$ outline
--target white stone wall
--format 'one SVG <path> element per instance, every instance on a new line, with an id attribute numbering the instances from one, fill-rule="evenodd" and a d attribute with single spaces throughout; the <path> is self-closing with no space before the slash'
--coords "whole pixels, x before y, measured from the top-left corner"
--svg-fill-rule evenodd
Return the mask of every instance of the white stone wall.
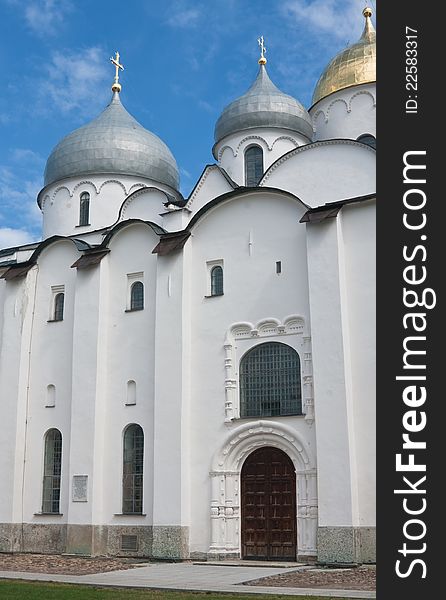
<path id="1" fill-rule="evenodd" d="M 80 181 L 76 178 L 69 178 L 53 183 L 42 190 L 39 195 L 40 204 L 43 215 L 43 239 L 56 235 L 75 235 L 79 237 L 97 229 L 111 226 L 119 220 L 133 218 L 138 214 L 138 218 L 160 222 L 159 214 L 165 210 L 163 205 L 168 199 L 166 194 L 179 199 L 178 194 L 167 186 L 156 183 L 146 179 L 121 175 L 117 176 L 91 175 Z M 79 215 L 80 197 L 83 192 L 88 192 L 90 196 L 90 224 L 86 226 L 79 226 Z M 144 188 L 149 188 L 143 195 L 137 192 Z"/>
<path id="2" fill-rule="evenodd" d="M 375 301 L 373 289 L 375 275 L 374 266 L 374 200 L 363 206 L 354 204 L 343 208 L 337 218 L 308 225 L 308 269 L 312 327 L 315 409 L 317 436 L 319 514 L 319 526 L 324 527 L 344 527 L 373 526 L 375 519 L 374 495 L 375 485 L 374 458 L 375 414 Z"/>
<path id="3" fill-rule="evenodd" d="M 289 130 L 276 128 L 254 128 L 229 135 L 214 146 L 214 155 L 217 159 L 219 164 L 238 185 L 245 186 L 245 165 L 244 154 L 247 148 L 253 145 L 258 145 L 263 149 L 264 167 L 265 172 L 279 157 L 299 146 L 307 144 L 310 140 L 304 136 L 295 132 Z"/>
<path id="4" fill-rule="evenodd" d="M 312 118 L 315 132 L 315 140 L 338 138 L 356 139 L 363 134 L 369 134 L 376 137 L 376 83 L 370 83 L 344 89 L 329 95 L 318 102 L 309 110 Z"/>
<path id="5" fill-rule="evenodd" d="M 257 419 L 239 419 L 238 400 L 238 366 L 242 355 L 256 344 L 269 341 L 280 341 L 293 347 L 300 353 L 303 375 L 309 371 L 305 364 L 306 351 L 311 352 L 305 236 L 305 226 L 298 221 L 306 210 L 300 203 L 276 194 L 260 194 L 253 190 L 252 194 L 232 199 L 211 210 L 192 230 L 193 259 L 191 273 L 191 369 L 192 377 L 190 422 L 191 426 L 191 552 L 206 552 L 209 548 L 219 554 L 229 553 L 240 550 L 240 498 L 234 495 L 234 486 L 239 487 L 240 463 L 234 476 L 223 485 L 215 475 L 211 480 L 217 491 L 210 486 L 209 472 L 213 467 L 211 457 L 221 452 L 236 428 L 243 424 L 259 425 Z M 315 468 L 314 427 L 302 417 L 275 417 L 264 421 L 278 421 L 294 430 L 310 458 L 311 468 Z M 224 270 L 224 296 L 207 297 L 207 261 L 222 260 Z M 245 324 L 245 334 L 232 332 L 232 372 L 229 378 L 234 378 L 234 383 L 228 382 L 226 346 L 234 324 Z M 304 324 L 302 329 L 285 328 L 284 324 L 290 315 L 298 315 Z M 218 540 L 210 539 L 209 523 L 211 514 L 217 518 Z M 226 410 L 228 386 L 233 387 L 234 405 L 230 414 Z M 307 543 L 306 550 L 315 550 L 315 527 L 312 540 Z M 229 486 L 222 502 L 220 485 Z M 276 274 L 276 263 L 282 260 L 282 274 Z M 221 514 L 226 507 L 229 514 Z"/>

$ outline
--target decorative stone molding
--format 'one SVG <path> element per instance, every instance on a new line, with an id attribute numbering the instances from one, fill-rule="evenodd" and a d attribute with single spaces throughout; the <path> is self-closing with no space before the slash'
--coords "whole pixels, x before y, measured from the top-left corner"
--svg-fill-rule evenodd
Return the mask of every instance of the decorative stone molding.
<path id="1" fill-rule="evenodd" d="M 210 506 L 211 534 L 210 555 L 240 555 L 241 548 L 240 513 L 241 509 L 240 488 L 240 477 L 243 464 L 247 456 L 256 449 L 265 446 L 270 446 L 278 448 L 285 452 L 293 462 L 296 471 L 297 519 L 297 538 L 298 555 L 316 555 L 317 523 L 317 495 L 316 468 L 306 450 L 303 442 L 292 428 L 279 422 L 258 420 L 238 427 L 230 433 L 226 441 L 214 456 L 210 473 L 211 483 L 211 502 Z"/>
<path id="2" fill-rule="evenodd" d="M 290 136 L 286 136 L 284 135 L 276 138 L 269 149 L 272 150 L 277 142 L 281 140 L 287 140 L 293 143 L 296 148 L 297 146 L 298 148 L 299 144 L 295 139 Z"/>
<path id="3" fill-rule="evenodd" d="M 243 144 L 248 141 L 253 140 L 254 140 L 258 143 L 260 142 L 267 150 L 271 151 L 273 147 L 268 144 L 268 143 L 262 136 L 253 134 L 245 137 L 241 140 L 239 142 L 236 148 L 236 150 L 233 157 L 237 157 Z"/>
<path id="4" fill-rule="evenodd" d="M 276 137 L 272 143 L 273 144 L 269 144 L 266 139 L 259 135 L 252 134 L 245 137 L 239 141 L 235 150 L 230 145 L 226 144 L 219 150 L 217 159 L 219 163 L 225 149 L 231 149 L 233 154 L 234 158 L 238 156 L 241 148 L 245 143 L 250 140 L 254 140 L 258 142 L 261 142 L 265 149 L 269 151 L 273 150 L 275 144 L 280 140 L 287 140 L 293 143 L 298 148 L 299 144 L 295 139 L 290 136 L 283 135 Z"/>
<path id="5" fill-rule="evenodd" d="M 132 193 L 132 190 L 137 190 L 135 189 L 147 187 L 147 185 L 142 183 L 135 183 L 137 184 L 133 184 L 129 189 L 127 193 L 130 194 Z"/>
<path id="6" fill-rule="evenodd" d="M 207 166 L 195 188 L 186 205 L 185 208 L 191 210 L 192 205 L 195 199 L 202 188 L 207 178 L 212 171 L 219 171 L 219 167 L 215 165 Z M 229 147 L 230 146 L 224 146 Z"/>
<path id="7" fill-rule="evenodd" d="M 355 140 L 341 139 L 332 139 L 328 140 L 322 140 L 298 147 L 284 155 L 270 166 L 259 183 L 259 186 L 265 186 L 272 173 L 282 164 L 299 153 L 311 150 L 317 147 L 333 145 L 345 145 L 360 146 L 364 149 L 376 154 L 375 149 L 360 143 Z"/>
<path id="8" fill-rule="evenodd" d="M 89 185 L 93 187 L 97 195 L 100 191 L 100 188 L 99 191 L 97 187 L 92 181 L 88 180 L 84 180 L 84 181 L 79 182 L 74 186 L 70 195 L 72 197 L 77 189 L 80 187 L 87 185 Z"/>
<path id="9" fill-rule="evenodd" d="M 329 116 L 329 114 L 335 104 L 341 103 L 345 105 L 346 111 L 348 113 L 350 112 L 349 105 L 349 104 L 344 98 L 340 97 L 335 99 L 331 101 L 327 108 L 327 121 Z"/>
<path id="10" fill-rule="evenodd" d="M 230 149 L 231 150 L 234 157 L 236 157 L 236 153 L 232 147 L 231 145 L 225 144 L 220 150 L 218 153 L 217 159 L 219 163 L 220 163 L 223 153 L 226 149 Z"/>
<path id="11" fill-rule="evenodd" d="M 344 103 L 346 110 L 346 114 L 352 113 L 352 101 L 357 97 L 361 95 L 369 96 L 372 100 L 372 106 L 376 108 L 376 98 L 374 94 L 369 90 L 359 90 L 352 94 L 348 99 L 341 97 L 336 98 L 329 103 L 325 109 L 319 108 L 317 112 L 312 116 L 313 123 L 314 127 L 318 118 L 321 114 L 324 115 L 325 123 L 328 123 L 329 119 L 330 113 L 334 105 L 338 103 Z"/>
<path id="12" fill-rule="evenodd" d="M 366 90 L 360 90 L 353 94 L 350 98 L 348 102 L 348 112 L 351 112 L 352 108 L 352 101 L 357 97 L 361 95 L 365 95 L 370 97 L 372 100 L 372 106 L 376 108 L 376 99 L 375 97 L 370 91 Z"/>
<path id="13" fill-rule="evenodd" d="M 134 192 L 127 198 L 123 202 L 120 209 L 118 222 L 126 220 L 126 211 L 129 206 L 135 199 L 143 194 L 147 193 L 158 192 L 162 194 L 166 195 L 164 191 L 154 187 L 145 186 L 140 189 Z"/>
<path id="14" fill-rule="evenodd" d="M 253 340 L 257 343 L 264 338 L 278 338 L 297 334 L 300 338 L 298 344 L 301 361 L 303 398 L 302 399 L 302 407 L 306 423 L 311 425 L 314 421 L 313 381 L 312 366 L 311 339 L 309 335 L 305 333 L 305 319 L 298 315 L 289 315 L 282 321 L 272 317 L 266 318 L 259 321 L 255 325 L 249 322 L 242 322 L 234 323 L 228 330 L 224 344 L 225 360 L 225 423 L 229 425 L 239 416 L 238 364 L 240 357 L 236 357 L 236 340 Z"/>
<path id="15" fill-rule="evenodd" d="M 111 183 L 116 184 L 121 187 L 125 195 L 127 195 L 127 191 L 125 185 L 120 181 L 116 179 L 108 179 L 101 183 L 98 193 L 100 193 L 104 186 Z"/>
<path id="16" fill-rule="evenodd" d="M 46 194 L 43 199 L 41 203 L 41 209 L 43 213 L 45 206 L 45 205 L 48 200 L 50 200 L 50 196 L 47 194 Z"/>
<path id="17" fill-rule="evenodd" d="M 68 192 L 70 199 L 73 195 L 72 193 L 67 186 L 61 185 L 63 186 L 58 186 L 54 191 L 51 198 L 51 204 L 53 204 L 55 198 L 58 192 L 64 189 Z"/>
<path id="18" fill-rule="evenodd" d="M 143 188 L 147 187 L 146 184 L 140 183 L 132 184 L 128 191 L 125 186 L 122 182 L 116 179 L 107 179 L 102 182 L 99 187 L 91 180 L 83 180 L 75 184 L 71 190 L 65 185 L 58 186 L 52 193 L 51 197 L 53 201 L 59 191 L 63 189 L 67 190 L 70 198 L 72 198 L 77 189 L 83 186 L 88 185 L 92 186 L 96 193 L 99 194 L 106 185 L 112 183 L 119 185 L 122 189 L 125 195 L 129 195 L 132 190 L 139 188 Z"/>

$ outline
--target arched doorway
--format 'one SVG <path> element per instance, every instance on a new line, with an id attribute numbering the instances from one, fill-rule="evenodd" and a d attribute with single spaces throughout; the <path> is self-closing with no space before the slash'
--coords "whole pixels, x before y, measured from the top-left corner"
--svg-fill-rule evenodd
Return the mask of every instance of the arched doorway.
<path id="1" fill-rule="evenodd" d="M 249 455 L 243 465 L 241 473 L 241 529 L 242 555 L 243 559 L 272 560 L 296 560 L 297 543 L 296 518 L 296 475 L 293 463 L 286 453 L 277 448 L 265 446 L 256 450 Z"/>

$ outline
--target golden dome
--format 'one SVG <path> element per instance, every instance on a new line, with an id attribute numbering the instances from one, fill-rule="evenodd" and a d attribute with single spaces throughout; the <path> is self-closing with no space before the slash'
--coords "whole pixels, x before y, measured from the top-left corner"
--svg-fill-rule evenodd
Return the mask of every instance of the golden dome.
<path id="1" fill-rule="evenodd" d="M 376 81 L 376 33 L 370 17 L 372 13 L 371 9 L 367 7 L 362 11 L 365 18 L 365 25 L 364 30 L 358 42 L 349 46 L 335 56 L 325 69 L 317 83 L 313 96 L 312 104 L 314 104 L 323 98 L 339 90 L 357 85 Z"/>

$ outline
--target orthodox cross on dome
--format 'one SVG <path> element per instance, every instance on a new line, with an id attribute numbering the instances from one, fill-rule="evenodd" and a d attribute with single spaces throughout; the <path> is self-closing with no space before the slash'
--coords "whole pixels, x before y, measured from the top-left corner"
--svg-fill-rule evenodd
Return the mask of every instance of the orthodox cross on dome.
<path id="1" fill-rule="evenodd" d="M 113 92 L 120 92 L 122 88 L 121 84 L 119 82 L 119 70 L 124 70 L 124 66 L 119 62 L 120 58 L 120 54 L 116 50 L 115 57 L 111 57 L 110 60 L 115 67 L 115 75 L 114 82 L 111 88 Z"/>
<path id="2" fill-rule="evenodd" d="M 261 51 L 261 56 L 257 62 L 261 65 L 265 65 L 267 61 L 266 57 L 265 59 L 265 54 L 267 50 L 264 44 L 264 38 L 262 34 L 261 38 L 260 36 L 257 41 Z"/>

